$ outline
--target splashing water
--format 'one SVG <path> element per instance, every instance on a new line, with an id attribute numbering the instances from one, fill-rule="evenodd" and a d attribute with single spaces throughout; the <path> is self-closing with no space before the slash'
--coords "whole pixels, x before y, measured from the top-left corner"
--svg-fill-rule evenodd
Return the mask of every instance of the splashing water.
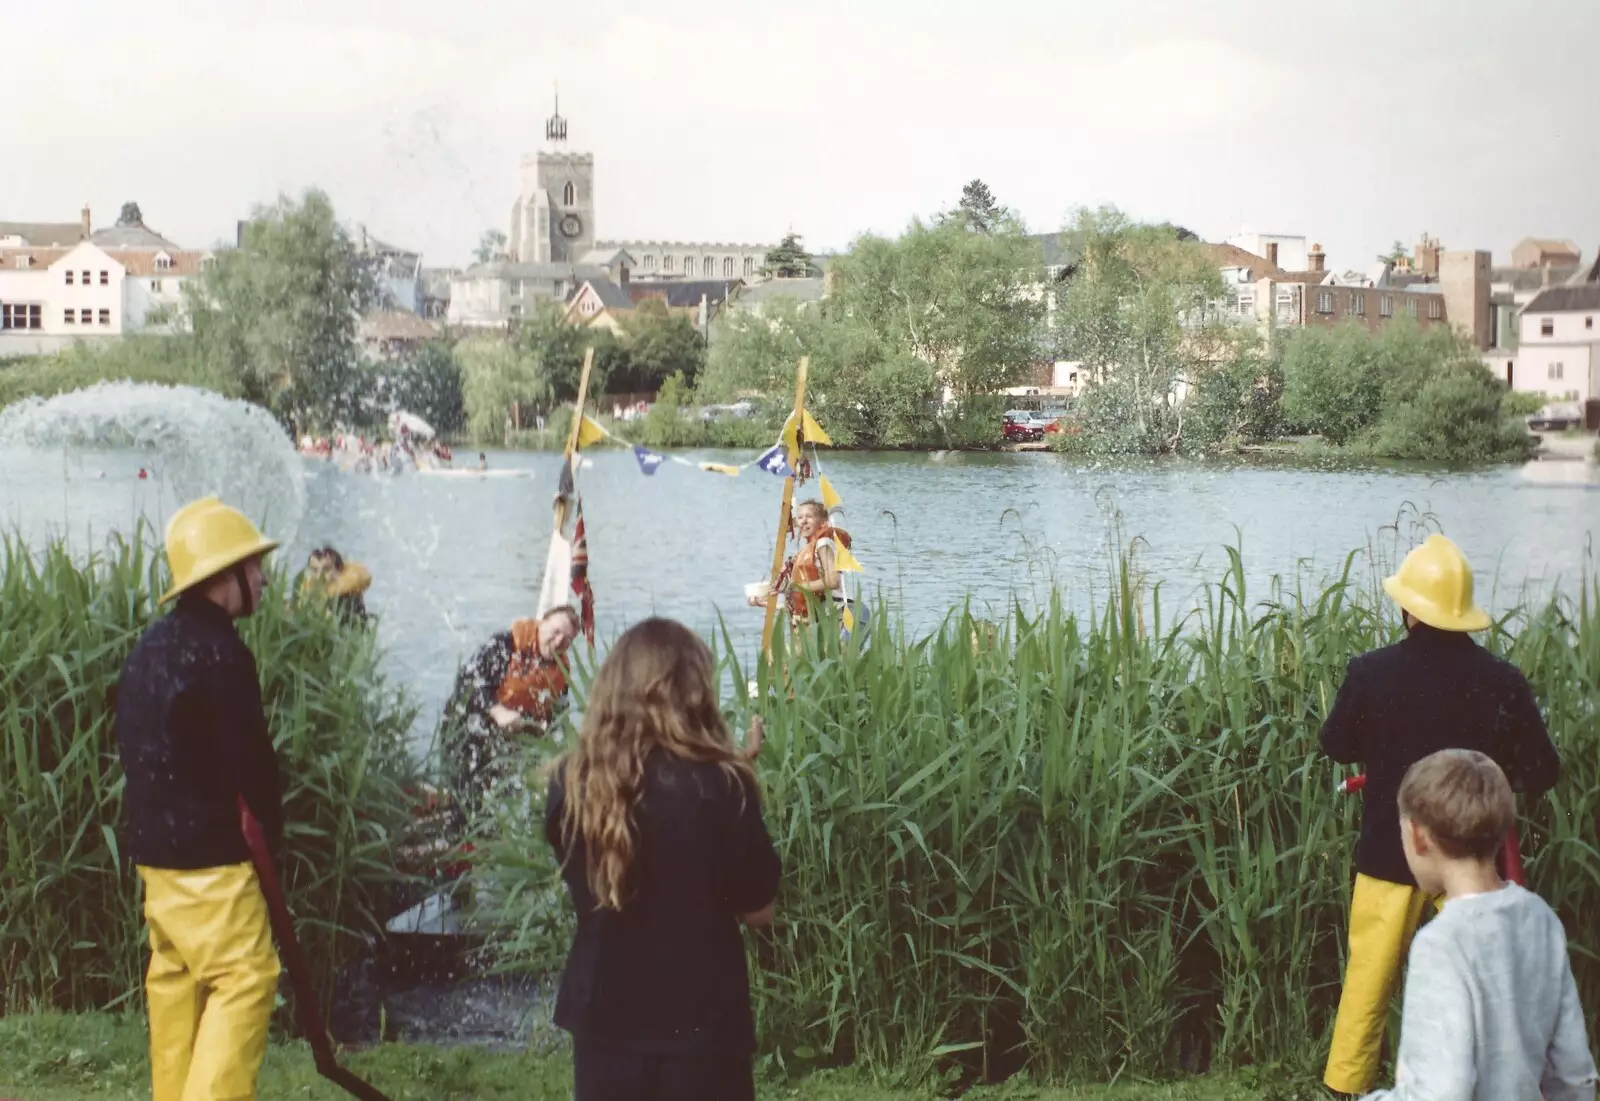
<path id="1" fill-rule="evenodd" d="M 19 448 L 29 452 L 136 451 L 155 455 L 156 472 L 173 493 L 170 509 L 202 496 L 215 495 L 257 521 L 269 535 L 287 544 L 295 537 L 306 504 L 302 465 L 287 434 L 268 412 L 258 407 L 193 387 L 123 382 L 105 382 L 46 400 L 31 397 L 0 411 L 0 448 Z"/>

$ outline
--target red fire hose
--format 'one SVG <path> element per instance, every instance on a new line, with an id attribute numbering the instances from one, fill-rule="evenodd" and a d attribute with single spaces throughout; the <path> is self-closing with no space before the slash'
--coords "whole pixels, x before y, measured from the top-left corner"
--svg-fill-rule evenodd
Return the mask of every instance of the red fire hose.
<path id="1" fill-rule="evenodd" d="M 1500 856 L 1504 877 L 1520 886 L 1525 885 L 1523 868 L 1520 856 L 1520 845 L 1517 827 L 1514 821 L 1501 847 Z M 1365 774 L 1359 774 L 1345 779 L 1339 783 L 1336 790 L 1341 794 L 1359 793 L 1364 789 L 1366 781 Z"/>
<path id="2" fill-rule="evenodd" d="M 318 1073 L 362 1101 L 389 1101 L 387 1096 L 337 1063 L 330 1038 L 322 1019 L 310 975 L 294 932 L 292 919 L 260 824 L 240 795 L 237 799 L 243 833 L 269 909 L 270 922 L 278 941 L 290 977 L 300 1024 L 312 1049 Z"/>

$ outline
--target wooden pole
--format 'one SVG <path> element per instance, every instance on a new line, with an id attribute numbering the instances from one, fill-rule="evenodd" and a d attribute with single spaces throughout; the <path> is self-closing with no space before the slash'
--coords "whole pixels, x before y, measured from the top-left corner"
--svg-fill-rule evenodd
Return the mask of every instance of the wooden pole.
<path id="1" fill-rule="evenodd" d="M 762 638 L 763 653 L 770 662 L 772 655 L 772 639 L 779 599 L 775 586 L 782 569 L 791 520 L 792 505 L 804 428 L 804 403 L 809 363 L 809 356 L 800 359 L 797 377 L 794 410 L 797 447 L 787 452 L 786 457 L 791 473 L 785 480 L 773 556 Z"/>
<path id="2" fill-rule="evenodd" d="M 564 459 L 567 464 L 572 464 L 577 452 L 577 445 L 587 398 L 587 390 L 593 363 L 594 352 L 591 345 L 586 351 L 580 377 L 574 415 L 564 451 Z M 553 534 L 560 535 L 566 518 L 568 501 L 559 496 L 555 504 Z M 576 481 L 576 467 L 570 465 L 574 486 Z"/>

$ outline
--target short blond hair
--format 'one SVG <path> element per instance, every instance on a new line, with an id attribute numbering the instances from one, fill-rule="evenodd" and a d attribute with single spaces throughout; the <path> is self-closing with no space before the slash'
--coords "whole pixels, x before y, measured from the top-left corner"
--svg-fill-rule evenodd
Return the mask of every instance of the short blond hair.
<path id="1" fill-rule="evenodd" d="M 1447 748 L 1414 763 L 1405 774 L 1398 793 L 1398 804 L 1401 815 L 1426 828 L 1445 856 L 1454 859 L 1492 859 L 1514 822 L 1515 808 L 1512 790 L 1504 772 L 1490 757 L 1478 751 Z"/>

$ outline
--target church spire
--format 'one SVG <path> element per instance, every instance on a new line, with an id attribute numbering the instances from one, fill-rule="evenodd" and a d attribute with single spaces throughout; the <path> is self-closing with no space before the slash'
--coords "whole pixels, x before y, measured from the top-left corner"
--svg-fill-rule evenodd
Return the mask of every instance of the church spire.
<path id="1" fill-rule="evenodd" d="M 559 90 L 557 86 L 555 97 L 555 111 L 547 120 L 546 127 L 546 139 L 552 143 L 564 143 L 567 138 L 567 122 L 559 113 Z"/>

